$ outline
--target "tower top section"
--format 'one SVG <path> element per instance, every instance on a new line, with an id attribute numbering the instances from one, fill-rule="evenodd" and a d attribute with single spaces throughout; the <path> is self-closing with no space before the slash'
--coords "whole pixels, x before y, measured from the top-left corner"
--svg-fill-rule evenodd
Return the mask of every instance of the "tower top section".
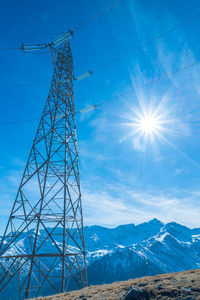
<path id="1" fill-rule="evenodd" d="M 47 43 L 42 43 L 30 45 L 26 45 L 22 43 L 22 45 L 20 49 L 26 52 L 38 51 L 46 49 L 49 47 L 56 47 L 69 40 L 70 40 L 73 35 L 73 31 L 72 30 L 68 30 L 67 32 L 59 36 L 55 39 Z"/>

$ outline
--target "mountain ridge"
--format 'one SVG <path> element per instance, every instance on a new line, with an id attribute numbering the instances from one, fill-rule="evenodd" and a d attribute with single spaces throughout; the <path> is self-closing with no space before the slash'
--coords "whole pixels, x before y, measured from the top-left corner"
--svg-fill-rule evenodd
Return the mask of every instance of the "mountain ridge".
<path id="1" fill-rule="evenodd" d="M 93 226 L 85 226 L 84 231 L 86 250 L 86 258 L 89 284 L 103 284 L 145 276 L 182 271 L 193 269 L 198 269 L 200 266 L 200 228 L 195 228 L 191 229 L 175 222 L 164 223 L 157 219 L 154 219 L 137 225 L 133 224 L 120 225 L 114 228 L 109 228 L 95 225 Z M 24 233 L 7 253 L 21 254 L 29 251 L 29 237 Z M 54 233 L 57 238 L 57 244 L 59 248 L 62 241 L 62 233 L 58 227 Z M 43 250 L 51 252 L 52 243 L 50 239 L 45 242 Z M 70 245 L 67 251 L 72 252 L 76 251 L 75 245 Z M 40 229 L 39 233 L 42 237 L 45 233 L 44 229 Z M 58 263 L 56 272 L 59 272 L 60 267 Z M 35 232 L 31 230 L 31 236 L 34 237 Z M 76 289 L 73 285 L 72 289 Z"/>

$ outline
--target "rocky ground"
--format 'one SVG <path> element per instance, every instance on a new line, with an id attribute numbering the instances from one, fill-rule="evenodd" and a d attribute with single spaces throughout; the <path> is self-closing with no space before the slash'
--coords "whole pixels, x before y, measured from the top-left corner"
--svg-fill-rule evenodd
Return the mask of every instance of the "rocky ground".
<path id="1" fill-rule="evenodd" d="M 120 300 L 124 299 L 128 300 L 143 299 L 160 299 L 164 300 L 175 299 L 185 299 L 189 300 L 198 299 L 200 300 L 200 270 L 192 270 L 190 271 L 175 273 L 153 276 L 144 277 L 132 280 L 124 281 L 120 282 L 116 282 L 112 284 L 93 286 L 88 287 L 81 290 L 42 298 L 37 298 L 43 300 L 91 300 L 89 299 L 97 300 Z"/>

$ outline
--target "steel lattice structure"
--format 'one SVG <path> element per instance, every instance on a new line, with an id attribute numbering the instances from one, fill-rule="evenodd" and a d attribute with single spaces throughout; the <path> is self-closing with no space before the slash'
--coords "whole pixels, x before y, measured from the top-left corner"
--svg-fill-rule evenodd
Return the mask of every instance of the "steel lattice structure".
<path id="1" fill-rule="evenodd" d="M 76 283 L 80 287 L 87 285 L 84 236 L 83 231 L 83 222 L 79 173 L 74 101 L 73 92 L 73 60 L 69 41 L 65 41 L 58 49 L 50 45 L 54 68 L 54 72 L 49 94 L 43 112 L 20 185 L 0 246 L 0 291 L 17 284 L 20 299 L 34 297 L 41 294 L 66 291 L 69 287 L 73 288 Z M 15 249 L 15 253 L 11 252 L 14 246 L 23 236 L 29 236 L 25 254 L 21 249 L 19 244 Z"/>

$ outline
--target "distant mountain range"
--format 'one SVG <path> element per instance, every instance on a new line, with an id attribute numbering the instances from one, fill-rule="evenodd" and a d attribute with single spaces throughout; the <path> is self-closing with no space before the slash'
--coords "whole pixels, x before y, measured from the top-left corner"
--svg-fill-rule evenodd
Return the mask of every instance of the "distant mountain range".
<path id="1" fill-rule="evenodd" d="M 130 278 L 134 278 L 147 275 L 153 275 L 163 273 L 175 272 L 192 269 L 196 269 L 200 267 L 200 228 L 190 229 L 174 222 L 165 224 L 156 219 L 149 221 L 136 226 L 132 224 L 128 225 L 122 225 L 112 229 L 97 226 L 85 227 L 85 233 L 86 247 L 88 251 L 87 257 L 88 265 L 88 276 L 90 284 L 95 284 L 108 283 L 119 280 L 125 280 Z"/>
<path id="2" fill-rule="evenodd" d="M 125 280 L 142 276 L 181 271 L 192 269 L 196 269 L 200 267 L 200 228 L 190 229 L 174 222 L 165 224 L 156 219 L 137 225 L 132 224 L 126 225 L 121 225 L 115 228 L 111 229 L 99 226 L 85 226 L 84 231 L 87 255 L 88 277 L 89 284 L 97 284 L 108 283 L 120 280 Z M 22 238 L 8 251 L 16 254 L 26 252 L 29 237 L 23 234 Z M 52 247 L 51 243 L 47 243 L 45 247 Z M 40 235 L 44 234 L 41 229 Z"/>

